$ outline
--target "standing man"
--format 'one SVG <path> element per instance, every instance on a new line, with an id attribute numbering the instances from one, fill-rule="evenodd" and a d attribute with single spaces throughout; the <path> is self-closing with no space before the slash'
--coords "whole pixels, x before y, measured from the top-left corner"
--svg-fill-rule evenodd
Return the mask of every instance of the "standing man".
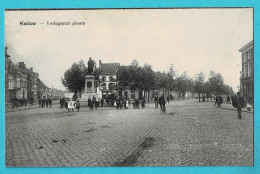
<path id="1" fill-rule="evenodd" d="M 80 107 L 80 103 L 78 99 L 75 103 L 75 107 L 79 113 Z"/>
<path id="2" fill-rule="evenodd" d="M 49 105 L 51 109 L 52 107 L 52 98 L 49 98 Z"/>
<path id="3" fill-rule="evenodd" d="M 231 97 L 227 96 L 227 103 L 230 104 L 230 98 Z"/>
<path id="4" fill-rule="evenodd" d="M 169 104 L 169 96 L 167 96 L 167 101 Z"/>
<path id="5" fill-rule="evenodd" d="M 102 97 L 100 103 L 101 101 L 101 107 L 103 107 L 104 103 L 104 99 Z"/>
<path id="6" fill-rule="evenodd" d="M 40 98 L 38 99 L 39 107 L 41 107 L 42 100 Z"/>
<path id="7" fill-rule="evenodd" d="M 45 97 L 45 95 L 41 101 L 42 107 L 43 109 L 45 106 L 45 101 L 46 103 Z"/>
<path id="8" fill-rule="evenodd" d="M 237 101 L 237 103 L 236 101 L 237 105 L 238 119 L 242 119 L 241 111 L 244 106 L 244 100 L 242 96 L 241 97 L 240 92 L 237 93 L 237 99 L 236 97 Z"/>
<path id="9" fill-rule="evenodd" d="M 96 97 L 93 95 L 92 102 L 93 100 L 93 108 L 95 105 L 95 109 L 97 109 Z"/>

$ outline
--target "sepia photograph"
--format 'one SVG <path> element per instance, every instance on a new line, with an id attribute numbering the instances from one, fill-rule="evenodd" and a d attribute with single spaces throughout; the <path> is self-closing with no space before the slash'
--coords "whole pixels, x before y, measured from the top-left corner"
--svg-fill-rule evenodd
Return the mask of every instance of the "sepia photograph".
<path id="1" fill-rule="evenodd" d="M 254 8 L 159 8 L 99 9 L 92 8 L 88 9 L 5 9 L 5 16 L 5 146 L 5 167 L 151 167 L 174 166 L 254 166 L 254 15 Z"/>

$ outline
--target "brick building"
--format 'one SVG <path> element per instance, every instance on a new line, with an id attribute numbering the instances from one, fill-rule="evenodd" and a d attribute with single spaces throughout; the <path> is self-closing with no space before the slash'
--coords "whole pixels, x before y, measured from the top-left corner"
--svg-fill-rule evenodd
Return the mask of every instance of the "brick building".
<path id="1" fill-rule="evenodd" d="M 5 47 L 5 103 L 9 103 L 12 99 L 16 98 L 17 99 L 27 99 L 28 101 L 32 101 L 36 102 L 44 96 L 47 97 L 56 98 L 54 99 L 59 98 L 64 96 L 64 92 L 63 91 L 52 88 L 52 89 L 46 86 L 39 78 L 39 73 L 34 72 L 32 67 L 28 68 L 27 68 L 25 63 L 20 61 L 17 65 L 11 61 L 10 56 L 7 52 L 9 48 Z"/>
<path id="2" fill-rule="evenodd" d="M 118 63 L 103 63 L 100 61 L 99 60 L 100 72 L 99 78 L 100 80 L 100 84 L 98 88 L 97 89 L 98 94 L 99 98 L 105 98 L 114 95 L 116 95 L 116 91 L 115 87 L 116 83 L 116 75 L 118 68 L 121 65 Z"/>
<path id="3" fill-rule="evenodd" d="M 254 93 L 254 48 L 253 41 L 251 41 L 240 49 L 238 50 L 241 52 L 242 56 L 242 71 L 240 81 L 241 79 L 241 87 L 240 91 L 242 92 L 242 95 L 248 102 L 253 103 Z"/>

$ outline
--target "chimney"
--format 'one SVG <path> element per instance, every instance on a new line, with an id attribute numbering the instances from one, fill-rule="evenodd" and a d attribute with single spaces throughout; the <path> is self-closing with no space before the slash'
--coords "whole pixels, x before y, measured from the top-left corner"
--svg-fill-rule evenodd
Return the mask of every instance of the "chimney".
<path id="1" fill-rule="evenodd" d="M 33 71 L 33 67 L 30 67 L 30 71 L 34 72 Z"/>
<path id="2" fill-rule="evenodd" d="M 19 68 L 24 69 L 26 68 L 26 66 L 24 62 L 19 62 Z"/>

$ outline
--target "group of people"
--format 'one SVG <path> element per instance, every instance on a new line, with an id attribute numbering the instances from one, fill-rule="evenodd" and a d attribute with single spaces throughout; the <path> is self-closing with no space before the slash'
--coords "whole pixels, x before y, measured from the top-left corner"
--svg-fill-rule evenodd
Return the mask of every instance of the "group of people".
<path id="1" fill-rule="evenodd" d="M 11 100 L 12 108 L 13 108 L 21 106 L 27 106 L 27 104 L 28 100 L 25 98 L 19 98 L 21 99 L 16 98 L 12 98 Z"/>
<path id="2" fill-rule="evenodd" d="M 43 97 L 43 98 L 38 100 L 39 106 L 39 107 L 43 108 L 47 107 L 46 108 L 50 107 L 51 109 L 52 105 L 52 99 L 51 98 L 47 98 Z"/>
<path id="3" fill-rule="evenodd" d="M 79 100 L 76 100 L 76 101 L 72 99 L 72 100 L 68 98 L 63 97 L 63 98 L 60 99 L 60 107 L 61 109 L 65 108 L 66 110 L 70 111 L 72 110 L 73 112 L 75 107 L 76 108 L 78 112 L 80 109 L 80 104 Z"/>
<path id="4" fill-rule="evenodd" d="M 118 110 L 119 109 L 125 109 L 129 108 L 130 104 L 130 102 L 129 98 L 124 98 L 119 96 L 113 99 L 114 100 L 104 99 L 106 100 L 102 99 L 104 98 L 97 100 L 95 96 L 91 97 L 93 98 L 88 97 L 88 107 L 92 110 L 93 108 L 97 109 L 99 106 L 103 107 L 106 101 L 107 105 L 111 102 L 113 103 L 109 104 L 114 107 Z M 242 98 L 239 91 L 236 96 L 230 96 L 232 97 L 227 96 L 227 103 L 233 105 L 233 107 L 237 108 L 238 116 L 239 119 L 242 119 L 241 113 L 241 109 L 245 106 L 245 102 L 243 98 L 243 96 Z M 73 105 L 73 108 L 75 108 L 79 111 L 80 107 L 80 103 L 78 100 L 74 101 L 67 99 L 64 97 L 60 99 L 60 108 L 64 108 L 64 107 L 68 110 L 70 109 L 69 105 Z M 169 97 L 165 97 L 163 93 L 159 98 L 157 94 L 154 98 L 155 108 L 159 108 L 158 107 L 159 104 L 160 106 L 161 111 L 165 112 L 166 110 L 165 105 L 168 101 L 169 104 Z M 145 102 L 146 102 L 144 98 L 138 99 L 140 98 L 135 98 L 133 102 L 133 108 L 136 109 L 140 109 L 140 105 L 143 109 L 145 106 Z M 42 100 L 39 100 L 39 106 L 43 107 L 47 106 L 45 107 L 51 106 L 52 101 L 49 97 L 48 99 L 43 98 Z M 223 101 L 223 97 L 219 95 L 219 96 L 216 97 L 215 101 L 215 105 L 218 104 L 219 108 Z"/>
<path id="5" fill-rule="evenodd" d="M 246 102 L 243 97 L 242 97 L 240 92 L 237 92 L 237 95 L 229 97 L 228 95 L 226 99 L 226 100 L 228 104 L 233 104 L 231 105 L 237 109 L 238 116 L 238 119 L 242 119 L 242 114 L 241 116 L 242 108 L 244 108 L 246 106 Z M 217 96 L 215 101 L 215 105 L 218 104 L 218 107 L 221 107 L 222 102 L 223 104 L 223 100 L 222 96 Z"/>
<path id="6" fill-rule="evenodd" d="M 114 102 L 114 108 L 115 106 L 117 110 L 120 109 L 124 109 L 122 108 L 127 109 L 128 109 L 130 105 L 130 100 L 128 98 L 124 98 L 119 96 L 119 98 L 118 96 Z"/>
<path id="7" fill-rule="evenodd" d="M 158 108 L 158 103 L 160 105 L 160 109 L 164 112 L 166 112 L 166 110 L 165 106 L 166 102 L 169 103 L 169 97 L 166 97 L 166 100 L 163 93 L 159 98 L 157 95 L 154 97 L 155 108 Z"/>
<path id="8" fill-rule="evenodd" d="M 96 110 L 98 106 L 98 102 L 95 96 L 93 96 L 91 100 L 90 96 L 88 99 L 88 106 L 91 110 L 95 107 Z"/>
<path id="9" fill-rule="evenodd" d="M 140 98 L 135 98 L 133 102 L 133 108 L 136 109 L 140 109 L 140 104 L 141 106 L 141 108 L 145 108 L 145 106 L 146 100 L 144 98 L 138 99 Z"/>

